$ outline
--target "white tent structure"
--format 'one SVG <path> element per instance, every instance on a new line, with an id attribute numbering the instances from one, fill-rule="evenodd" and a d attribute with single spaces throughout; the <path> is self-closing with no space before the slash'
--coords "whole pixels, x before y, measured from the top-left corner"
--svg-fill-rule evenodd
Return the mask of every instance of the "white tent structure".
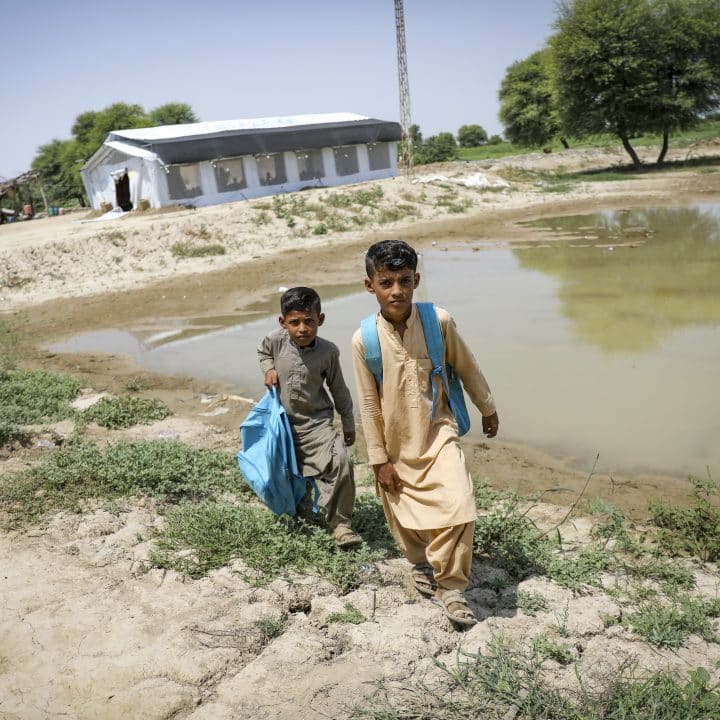
<path id="1" fill-rule="evenodd" d="M 395 176 L 397 171 L 397 143 L 400 138 L 400 124 L 347 113 L 335 113 L 172 125 L 114 131 L 109 133 L 104 143 L 82 167 L 81 176 L 92 207 L 98 209 L 109 206 L 130 210 L 141 204 L 154 208 L 180 204 L 203 206 L 314 187 L 331 186 Z"/>

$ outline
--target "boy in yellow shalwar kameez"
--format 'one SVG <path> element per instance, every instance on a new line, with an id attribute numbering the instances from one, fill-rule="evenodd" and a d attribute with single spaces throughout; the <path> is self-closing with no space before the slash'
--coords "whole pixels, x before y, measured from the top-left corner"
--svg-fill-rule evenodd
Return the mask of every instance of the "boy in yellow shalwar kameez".
<path id="1" fill-rule="evenodd" d="M 411 564 L 415 587 L 424 595 L 433 596 L 453 622 L 467 627 L 477 622 L 462 593 L 467 587 L 471 569 L 474 526 L 476 514 L 472 484 L 459 443 L 457 425 L 444 392 L 440 392 L 434 417 L 432 411 L 431 364 L 418 311 L 412 300 L 420 279 L 415 251 L 403 241 L 387 240 L 372 245 L 366 255 L 366 289 L 377 297 L 380 308 L 376 321 L 382 357 L 383 381 L 379 388 L 367 365 L 360 330 L 353 337 L 353 360 L 358 396 L 369 461 L 375 472 L 377 487 L 391 532 Z M 488 438 L 496 435 L 500 424 L 490 389 L 471 352 L 446 311 L 436 308 L 445 344 L 445 359 L 460 377 L 468 395 L 482 414 L 483 431 Z"/>

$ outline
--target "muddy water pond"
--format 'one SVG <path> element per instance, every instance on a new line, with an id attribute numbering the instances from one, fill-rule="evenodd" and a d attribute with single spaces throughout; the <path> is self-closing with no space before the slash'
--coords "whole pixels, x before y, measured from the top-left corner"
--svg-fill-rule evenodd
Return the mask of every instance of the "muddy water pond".
<path id="1" fill-rule="evenodd" d="M 439 244 L 422 255 L 419 299 L 431 299 L 451 311 L 490 382 L 500 410 L 502 439 L 534 446 L 567 460 L 577 468 L 589 468 L 599 453 L 598 470 L 609 474 L 641 472 L 705 476 L 708 470 L 720 477 L 720 206 L 701 206 L 605 212 L 589 216 L 570 216 L 534 221 L 529 227 L 539 240 L 533 244 L 501 246 L 478 242 L 444 248 Z M 256 398 L 263 392 L 255 351 L 259 338 L 277 326 L 277 295 L 241 315 L 194 319 L 158 318 L 154 323 L 79 335 L 53 347 L 54 351 L 127 353 L 142 367 L 166 373 L 185 373 L 201 379 L 230 381 L 240 394 Z M 360 273 L 357 285 L 320 288 L 327 319 L 321 333 L 340 346 L 346 378 L 352 387 L 350 339 L 361 318 L 376 309 L 374 297 L 363 291 Z M 474 438 L 481 439 L 479 416 L 475 411 Z"/>

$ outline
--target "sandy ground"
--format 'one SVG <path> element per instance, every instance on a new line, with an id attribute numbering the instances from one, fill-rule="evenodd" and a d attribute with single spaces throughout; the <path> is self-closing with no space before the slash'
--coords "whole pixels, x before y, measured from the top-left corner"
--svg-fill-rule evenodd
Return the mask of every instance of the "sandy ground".
<path id="1" fill-rule="evenodd" d="M 612 597 L 600 589 L 576 596 L 539 577 L 515 584 L 499 570 L 476 564 L 468 597 L 483 622 L 467 633 L 457 634 L 435 606 L 410 588 L 404 562 L 391 559 L 382 569 L 386 584 L 362 587 L 342 598 L 317 578 L 293 578 L 260 590 L 243 581 L 233 565 L 194 582 L 172 572 L 142 571 L 161 520 L 150 502 L 129 502 L 121 508 L 98 508 L 82 515 L 58 515 L 30 531 L 0 533 L 0 718 L 278 718 L 344 718 L 350 707 L 372 693 L 377 680 L 405 683 L 437 673 L 433 657 L 452 662 L 458 647 L 475 652 L 497 633 L 521 641 L 541 632 L 556 639 L 561 617 L 583 674 L 598 680 L 632 657 L 645 669 L 715 667 L 720 649 L 694 638 L 677 653 L 656 651 L 616 625 L 606 630 L 601 617 L 621 612 Z M 248 405 L 228 397 L 224 416 L 204 417 L 203 393 L 225 394 L 229 389 L 183 377 L 163 377 L 139 371 L 125 357 L 93 355 L 55 355 L 38 349 L 40 344 L 92 328 L 117 327 L 145 318 L 220 315 L 260 304 L 280 285 L 303 284 L 321 287 L 362 281 L 361 254 L 376 238 L 403 237 L 421 249 L 431 243 L 526 242 L 536 239 L 515 222 L 545 215 L 588 212 L 605 207 L 656 206 L 720 199 L 720 174 L 682 170 L 614 182 L 586 182 L 566 193 L 547 192 L 542 170 L 604 168 L 626 163 L 623 154 L 590 150 L 507 159 L 493 163 L 456 163 L 420 169 L 413 179 L 403 177 L 370 184 L 383 190 L 365 224 L 352 231 L 313 235 L 314 219 L 301 219 L 292 226 L 264 199 L 194 210 L 133 214 L 111 221 L 95 221 L 80 213 L 0 226 L 0 310 L 20 320 L 31 365 L 72 372 L 92 391 L 121 392 L 130 378 L 142 377 L 149 388 L 145 394 L 166 401 L 175 414 L 161 423 L 123 432 L 130 437 L 154 437 L 168 429 L 190 444 L 236 451 L 238 426 Z M 495 487 L 551 491 L 555 505 L 539 504 L 534 511 L 538 524 L 549 527 L 560 519 L 585 482 L 585 475 L 563 466 L 560 460 L 499 441 L 465 445 L 467 460 L 476 475 L 489 478 Z M 616 477 L 614 504 L 641 515 L 650 497 L 664 492 L 663 477 Z M 518 589 L 540 592 L 551 609 L 532 618 L 511 606 Z M 0 477 L 40 460 L 46 449 L 0 453 Z M 205 258 L 175 258 L 170 248 L 177 243 L 224 245 L 227 254 Z M 267 615 L 288 615 L 287 629 L 280 637 L 266 643 L 254 623 Z M 370 620 L 360 625 L 328 624 L 327 617 L 350 602 Z M 567 543 L 587 543 L 590 522 L 579 517 L 560 529 Z M 296 193 L 309 205 L 368 187 L 353 186 Z M 457 183 L 479 171 L 493 182 L 508 178 L 508 188 L 471 189 Z M 717 594 L 717 569 L 709 566 L 697 570 L 698 588 L 710 595 Z M 720 152 L 713 144 L 672 153 L 670 159 Z M 600 496 L 608 478 L 591 478 L 587 496 Z M 573 669 L 557 669 L 559 684 L 573 686 Z M 428 174 L 444 174 L 450 181 L 424 183 L 417 180 Z M 73 429 L 63 423 L 48 429 L 62 437 Z M 676 500 L 687 494 L 687 487 L 675 478 Z M 403 209 L 390 223 L 383 210 Z M 482 235 L 477 236 L 477 216 L 483 218 Z"/>

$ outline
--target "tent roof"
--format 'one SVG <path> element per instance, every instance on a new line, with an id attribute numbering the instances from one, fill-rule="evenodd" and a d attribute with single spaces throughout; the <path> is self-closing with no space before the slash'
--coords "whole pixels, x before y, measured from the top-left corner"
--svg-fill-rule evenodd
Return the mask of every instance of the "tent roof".
<path id="1" fill-rule="evenodd" d="M 269 129 L 292 128 L 300 126 L 355 122 L 370 119 L 366 117 L 351 113 L 329 113 L 327 114 L 313 114 L 260 118 L 240 119 L 221 121 L 214 121 L 169 125 L 113 131 L 109 135 L 137 141 L 158 142 L 177 140 L 183 138 L 196 138 L 202 136 L 216 135 L 246 131 L 255 131 Z"/>
<path id="2" fill-rule="evenodd" d="M 399 123 L 374 119 L 350 113 L 333 113 L 184 124 L 113 131 L 106 137 L 106 146 L 117 141 L 156 154 L 164 164 L 194 162 L 217 158 L 364 143 L 400 140 L 401 135 Z"/>

